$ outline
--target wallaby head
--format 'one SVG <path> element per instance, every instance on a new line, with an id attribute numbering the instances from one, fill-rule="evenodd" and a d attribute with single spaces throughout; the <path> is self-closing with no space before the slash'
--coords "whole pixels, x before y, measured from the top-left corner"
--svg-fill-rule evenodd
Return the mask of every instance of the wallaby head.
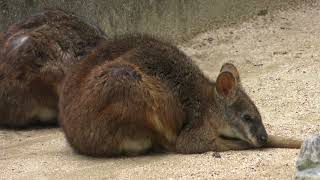
<path id="1" fill-rule="evenodd" d="M 233 64 L 229 63 L 225 63 L 222 67 L 218 76 L 216 80 L 215 89 L 215 98 L 216 104 L 220 114 L 219 115 L 221 120 L 219 126 L 218 131 L 220 138 L 231 139 L 236 140 L 236 139 L 244 141 L 255 147 L 260 147 L 266 143 L 268 136 L 264 126 L 262 122 L 260 114 L 257 108 L 253 102 L 243 89 L 241 83 L 239 73 L 237 69 Z"/>

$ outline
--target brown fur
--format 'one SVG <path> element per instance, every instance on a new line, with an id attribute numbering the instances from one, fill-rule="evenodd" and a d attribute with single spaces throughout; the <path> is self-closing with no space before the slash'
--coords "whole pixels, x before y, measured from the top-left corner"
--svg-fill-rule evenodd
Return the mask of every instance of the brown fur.
<path id="1" fill-rule="evenodd" d="M 47 11 L 31 16 L 15 24 L 11 25 L 7 31 L 3 34 L 3 38 L 0 42 L 0 120 L 0 125 L 11 127 L 24 127 L 38 122 L 42 122 L 46 124 L 56 123 L 58 99 L 58 92 L 60 87 L 60 83 L 71 66 L 76 63 L 101 41 L 106 39 L 105 34 L 98 28 L 85 22 L 78 17 L 59 10 L 47 10 Z"/>
<path id="2" fill-rule="evenodd" d="M 231 64 L 227 63 L 223 65 L 216 82 L 209 80 L 200 70 L 193 61 L 175 46 L 171 44 L 146 35 L 125 35 L 106 42 L 94 51 L 80 63 L 74 67 L 64 81 L 59 105 L 60 111 L 59 118 L 67 139 L 71 146 L 79 153 L 94 156 L 113 156 L 125 154 L 134 155 L 145 153 L 149 149 L 162 149 L 182 153 L 200 153 L 208 151 L 218 151 L 237 150 L 261 147 L 267 143 L 267 135 L 258 110 L 242 88 L 238 70 Z"/>
<path id="3" fill-rule="evenodd" d="M 0 43 L 2 43 L 4 35 L 2 35 L 4 34 L 0 32 Z"/>

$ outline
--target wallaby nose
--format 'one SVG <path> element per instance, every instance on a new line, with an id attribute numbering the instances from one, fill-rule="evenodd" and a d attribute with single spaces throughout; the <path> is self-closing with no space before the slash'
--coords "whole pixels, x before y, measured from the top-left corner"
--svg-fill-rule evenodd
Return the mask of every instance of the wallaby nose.
<path id="1" fill-rule="evenodd" d="M 266 143 L 268 138 L 267 135 L 260 135 L 258 138 L 258 143 L 262 145 Z"/>

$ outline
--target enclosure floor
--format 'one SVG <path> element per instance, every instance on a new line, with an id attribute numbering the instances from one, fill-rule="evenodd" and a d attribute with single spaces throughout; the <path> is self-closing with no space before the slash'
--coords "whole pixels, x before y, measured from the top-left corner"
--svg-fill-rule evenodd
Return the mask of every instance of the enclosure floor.
<path id="1" fill-rule="evenodd" d="M 268 132 L 272 134 L 304 138 L 320 132 L 320 6 L 307 6 L 294 10 L 281 11 L 263 16 L 259 16 L 257 19 L 234 26 L 216 29 L 199 35 L 187 43 L 179 46 L 196 61 L 209 77 L 214 79 L 223 63 L 229 61 L 235 63 L 239 69 L 243 87 L 256 103 L 261 113 Z M 97 159 L 81 156 L 74 153 L 67 144 L 60 129 L 55 128 L 51 129 L 36 129 L 25 131 L 16 131 L 0 130 L 0 179 L 7 179 L 103 179 L 180 179 L 282 179 L 292 179 L 296 173 L 295 164 L 299 149 L 270 149 L 239 151 L 232 151 L 221 153 L 221 158 L 214 158 L 211 152 L 203 154 L 189 155 L 168 154 L 130 158 L 106 159 Z"/>

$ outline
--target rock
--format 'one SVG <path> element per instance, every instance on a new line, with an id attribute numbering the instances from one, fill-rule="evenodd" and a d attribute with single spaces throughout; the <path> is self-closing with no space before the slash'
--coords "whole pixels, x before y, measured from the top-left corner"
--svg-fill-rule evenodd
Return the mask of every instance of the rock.
<path id="1" fill-rule="evenodd" d="M 298 159 L 296 163 L 297 170 L 296 179 L 299 180 L 320 179 L 320 135 L 315 135 L 305 140 L 301 148 L 300 153 Z"/>
<path id="2" fill-rule="evenodd" d="M 310 168 L 312 169 L 307 169 L 302 171 L 298 171 L 298 172 L 295 179 L 298 180 L 319 180 L 320 178 L 320 168 Z"/>
<path id="3" fill-rule="evenodd" d="M 320 169 L 320 135 L 315 135 L 317 136 L 312 136 L 312 137 L 305 140 L 301 148 L 299 157 L 297 161 L 297 169 L 299 170 L 303 170 L 311 168 L 319 167 Z"/>

